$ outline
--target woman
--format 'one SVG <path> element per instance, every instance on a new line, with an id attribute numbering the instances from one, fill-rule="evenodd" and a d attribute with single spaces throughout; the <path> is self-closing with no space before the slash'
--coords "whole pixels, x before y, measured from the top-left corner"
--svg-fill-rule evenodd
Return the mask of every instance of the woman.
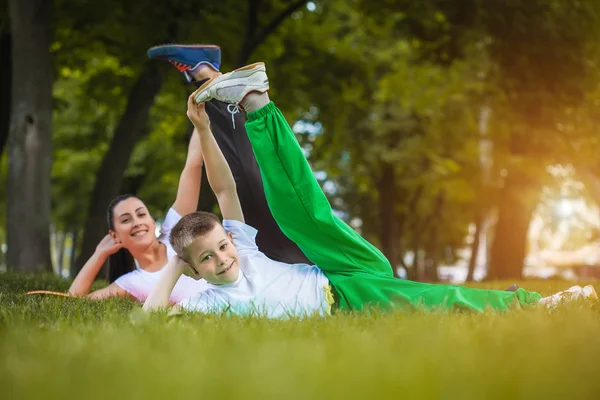
<path id="1" fill-rule="evenodd" d="M 69 289 L 69 294 L 73 296 L 101 299 L 116 296 L 129 297 L 144 301 L 152 288 L 158 281 L 168 260 L 176 254 L 169 242 L 171 228 L 185 215 L 197 210 L 199 196 L 203 159 L 198 135 L 195 129 L 189 144 L 186 162 L 180 177 L 176 200 L 169 211 L 161 228 L 160 237 L 155 236 L 155 222 L 142 200 L 132 195 L 120 195 L 110 203 L 107 212 L 109 232 L 98 244 L 95 252 L 82 268 Z M 171 297 L 171 301 L 176 302 L 206 289 L 206 281 L 193 279 L 183 275 L 177 283 Z M 109 285 L 105 288 L 89 293 L 92 284 L 102 266 L 110 257 Z"/>

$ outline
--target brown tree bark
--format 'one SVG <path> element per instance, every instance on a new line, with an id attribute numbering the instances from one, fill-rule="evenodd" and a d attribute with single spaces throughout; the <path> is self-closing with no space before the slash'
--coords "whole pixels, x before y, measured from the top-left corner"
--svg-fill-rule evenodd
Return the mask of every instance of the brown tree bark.
<path id="1" fill-rule="evenodd" d="M 57 232 L 58 238 L 58 243 L 56 249 L 57 253 L 57 270 L 62 277 L 63 271 L 64 255 L 66 244 L 67 233 L 63 231 L 64 232 Z"/>
<path id="2" fill-rule="evenodd" d="M 76 276 L 73 273 L 74 269 L 75 271 L 76 259 L 76 253 L 78 245 L 78 232 L 76 227 L 75 227 L 70 231 L 71 241 L 71 251 L 69 255 L 69 265 L 70 277 L 73 278 Z"/>
<path id="3" fill-rule="evenodd" d="M 50 247 L 50 213 L 51 209 L 50 190 L 52 142 L 52 101 L 53 65 L 49 49 L 51 41 L 51 31 L 50 27 L 52 2 L 44 0 L 9 0 L 9 7 L 13 49 L 12 56 L 12 106 L 8 144 L 7 215 L 7 241 L 8 247 L 7 264 L 10 269 L 25 271 L 52 270 Z"/>
<path id="4" fill-rule="evenodd" d="M 445 201 L 445 197 L 443 193 L 439 193 L 435 202 L 434 208 L 425 223 L 424 229 L 429 230 L 429 236 L 427 239 L 424 268 L 424 280 L 431 282 L 435 282 L 439 281 L 438 267 L 439 265 L 439 227 L 442 225 L 443 211 Z"/>
<path id="5" fill-rule="evenodd" d="M 396 234 L 395 195 L 395 178 L 394 167 L 392 164 L 384 162 L 378 184 L 379 188 L 379 197 L 380 223 L 381 228 L 380 235 L 380 241 L 383 253 L 387 258 L 391 265 L 396 276 L 397 256 L 395 247 L 398 239 Z"/>
<path id="6" fill-rule="evenodd" d="M 149 60 L 130 91 L 126 108 L 116 128 L 110 145 L 100 165 L 93 190 L 87 219 L 84 228 L 84 236 L 80 253 L 71 272 L 72 277 L 76 275 L 87 260 L 93 253 L 98 243 L 107 232 L 106 209 L 110 201 L 120 193 L 124 174 L 136 144 L 145 132 L 145 127 L 151 106 L 162 85 L 163 78 L 159 64 L 153 61 Z"/>
<path id="7" fill-rule="evenodd" d="M 11 55 L 12 39 L 9 30 L 5 27 L 0 35 L 0 160 L 2 157 L 9 134 L 10 124 L 11 100 L 12 74 Z"/>
<path id="8" fill-rule="evenodd" d="M 473 277 L 480 245 L 481 233 L 483 225 L 483 214 L 480 209 L 476 214 L 475 229 L 473 241 L 471 245 L 471 253 L 468 266 L 468 271 L 466 279 L 467 283 L 473 281 Z"/>
<path id="9" fill-rule="evenodd" d="M 424 280 L 427 282 L 438 282 L 439 280 L 438 268 L 439 264 L 439 229 L 437 225 L 432 227 L 431 233 L 427 245 L 428 248 L 425 255 L 424 270 Z"/>
<path id="10" fill-rule="evenodd" d="M 490 254 L 490 261 L 488 273 L 486 279 L 521 279 L 524 259 L 526 254 L 527 234 L 532 214 L 535 208 L 539 189 L 534 181 L 523 172 L 515 169 L 508 173 L 504 186 L 501 190 L 498 205 L 498 220 L 495 231 L 494 238 Z"/>

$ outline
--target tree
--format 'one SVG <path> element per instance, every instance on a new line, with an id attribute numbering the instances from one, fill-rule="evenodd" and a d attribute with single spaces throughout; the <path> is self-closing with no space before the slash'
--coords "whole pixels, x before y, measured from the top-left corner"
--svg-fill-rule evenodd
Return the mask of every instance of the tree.
<path id="1" fill-rule="evenodd" d="M 520 278 L 526 246 L 526 235 L 531 214 L 536 205 L 546 166 L 558 161 L 566 161 L 568 152 L 557 127 L 566 125 L 566 110 L 574 110 L 583 105 L 587 87 L 593 87 L 596 65 L 598 1 L 569 2 L 540 0 L 493 1 L 467 0 L 459 3 L 440 0 L 428 0 L 417 2 L 385 1 L 375 3 L 359 2 L 361 7 L 383 24 L 393 15 L 398 16 L 388 33 L 402 36 L 420 45 L 421 61 L 429 61 L 440 66 L 449 65 L 455 60 L 467 59 L 470 43 L 483 42 L 493 66 L 486 78 L 489 87 L 486 98 L 482 99 L 492 110 L 490 129 L 494 147 L 494 182 L 498 185 L 492 205 L 497 209 L 498 215 L 489 271 L 489 278 Z"/>
<path id="2" fill-rule="evenodd" d="M 498 67 L 496 85 L 501 91 L 494 105 L 495 127 L 506 139 L 495 143 L 507 153 L 502 166 L 505 176 L 497 201 L 498 217 L 487 277 L 494 279 L 520 278 L 526 251 L 526 238 L 532 213 L 535 208 L 546 171 L 545 167 L 563 158 L 565 148 L 560 139 L 559 127 L 564 120 L 564 109 L 580 107 L 584 104 L 587 90 L 594 81 L 594 56 L 598 34 L 596 18 L 600 15 L 597 2 L 519 1 L 511 4 L 495 2 L 492 7 L 486 7 L 483 22 L 492 39 L 490 55 Z M 513 26 L 510 31 L 505 26 Z"/>
<path id="3" fill-rule="evenodd" d="M 0 35 L 0 159 L 2 157 L 9 133 L 10 125 L 10 115 L 11 109 L 10 104 L 11 98 L 12 72 L 11 57 L 12 49 L 11 51 L 12 38 L 8 26 L 3 26 Z"/>
<path id="4" fill-rule="evenodd" d="M 27 1 L 9 0 L 12 41 L 12 87 L 19 89 L 12 92 L 11 120 L 9 138 L 7 197 L 7 231 L 8 253 L 7 261 L 9 268 L 26 271 L 51 270 L 49 231 L 50 223 L 50 181 L 52 138 L 52 59 L 49 51 L 51 40 L 50 20 L 51 16 L 51 2 L 43 0 L 33 0 Z"/>

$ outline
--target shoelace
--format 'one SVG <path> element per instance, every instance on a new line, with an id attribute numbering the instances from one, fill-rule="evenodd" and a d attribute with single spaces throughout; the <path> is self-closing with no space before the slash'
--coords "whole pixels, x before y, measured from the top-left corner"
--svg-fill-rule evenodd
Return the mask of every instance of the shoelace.
<path id="1" fill-rule="evenodd" d="M 230 114 L 231 114 L 233 129 L 235 129 L 235 114 L 239 113 L 240 111 L 240 109 L 238 105 L 236 104 L 228 104 L 227 109 Z"/>
<path id="2" fill-rule="evenodd" d="M 181 72 L 183 72 L 190 69 L 191 67 L 191 66 L 169 59 L 168 61 L 172 64 Z"/>

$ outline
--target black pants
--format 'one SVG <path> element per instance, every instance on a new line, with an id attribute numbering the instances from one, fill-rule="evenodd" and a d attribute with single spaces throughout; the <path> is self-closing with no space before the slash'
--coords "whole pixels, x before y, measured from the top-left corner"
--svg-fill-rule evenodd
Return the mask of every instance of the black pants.
<path id="1" fill-rule="evenodd" d="M 287 263 L 311 263 L 297 246 L 283 234 L 274 219 L 268 206 L 264 192 L 262 179 L 257 162 L 245 129 L 245 117 L 241 111 L 233 116 L 228 110 L 228 104 L 212 99 L 204 105 L 211 124 L 211 129 L 216 140 L 230 167 L 237 186 L 237 191 L 246 223 L 258 230 L 256 241 L 259 249 L 271 259 Z"/>

